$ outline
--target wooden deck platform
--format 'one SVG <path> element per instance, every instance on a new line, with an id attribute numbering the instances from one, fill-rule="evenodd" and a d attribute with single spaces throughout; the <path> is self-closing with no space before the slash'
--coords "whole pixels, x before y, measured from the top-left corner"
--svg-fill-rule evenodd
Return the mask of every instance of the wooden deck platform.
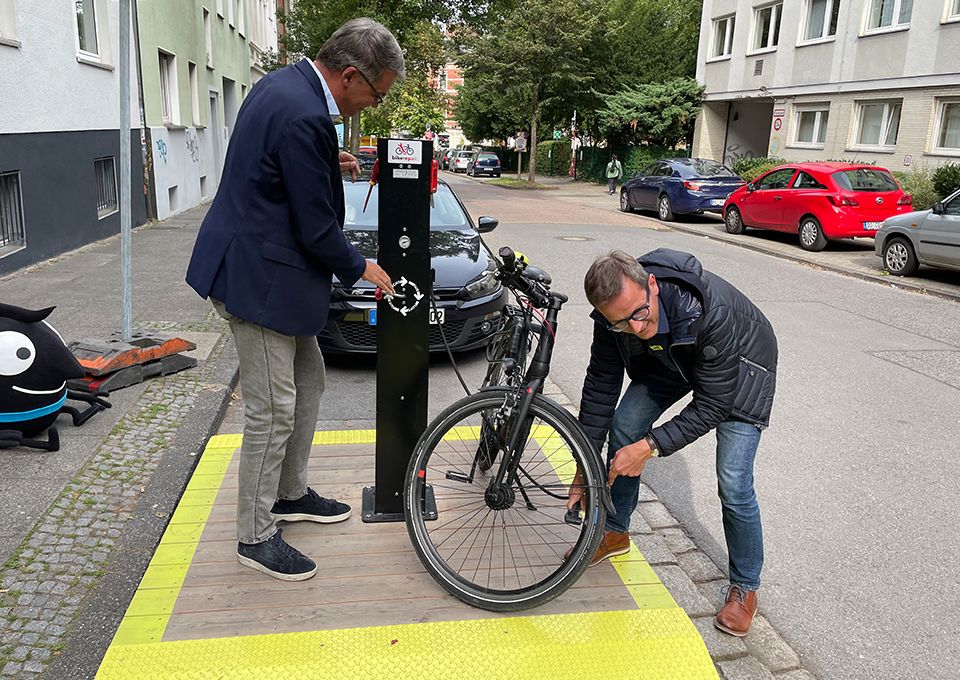
<path id="1" fill-rule="evenodd" d="M 633 665 L 629 677 L 717 678 L 700 636 L 637 550 L 588 570 L 567 593 L 540 608 L 505 616 L 467 606 L 441 589 L 424 569 L 412 548 L 404 523 L 364 524 L 360 520 L 361 489 L 374 483 L 374 432 L 317 433 L 308 471 L 308 484 L 322 495 L 346 502 L 355 509 L 350 519 L 339 524 L 281 523 L 285 540 L 315 560 L 320 568 L 315 578 L 300 582 L 280 582 L 237 563 L 235 519 L 239 435 L 212 437 L 100 669 L 98 679 L 128 678 L 135 662 L 138 678 L 276 678 L 278 663 L 293 677 L 338 677 L 404 677 L 402 668 L 416 669 L 433 663 L 452 635 L 463 643 L 444 653 L 448 678 L 537 677 L 586 677 L 580 672 L 565 675 L 555 665 L 568 653 L 563 640 L 581 640 L 580 654 L 604 656 L 615 641 L 647 671 Z M 523 655 L 494 673 L 468 651 L 501 644 L 497 637 L 516 630 L 508 655 Z M 399 639 L 423 639 L 415 653 L 398 656 L 393 649 Z M 380 638 L 393 640 L 372 654 L 365 646 Z M 532 669 L 527 664 L 539 655 L 549 660 Z M 619 663 L 601 677 L 620 677 Z M 329 654 L 317 654 L 329 644 Z"/>

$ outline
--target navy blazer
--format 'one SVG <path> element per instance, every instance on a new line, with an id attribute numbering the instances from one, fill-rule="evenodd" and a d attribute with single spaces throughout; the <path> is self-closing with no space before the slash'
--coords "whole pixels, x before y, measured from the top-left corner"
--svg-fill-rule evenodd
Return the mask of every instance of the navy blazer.
<path id="1" fill-rule="evenodd" d="M 347 286 L 353 285 L 364 273 L 366 261 L 343 234 L 344 205 L 337 133 L 329 114 L 321 83 L 309 60 L 267 74 L 258 82 L 242 104 L 229 145 L 218 191 L 198 234 L 185 281 L 201 295 L 223 301 L 226 311 L 244 320 L 290 336 L 317 335 L 325 325 L 329 309 L 332 273 Z"/>

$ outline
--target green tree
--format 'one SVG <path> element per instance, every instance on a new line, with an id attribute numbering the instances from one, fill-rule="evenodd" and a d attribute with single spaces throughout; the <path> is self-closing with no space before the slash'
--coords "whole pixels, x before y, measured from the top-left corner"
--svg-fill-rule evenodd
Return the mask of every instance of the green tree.
<path id="1" fill-rule="evenodd" d="M 443 45 L 437 24 L 452 18 L 452 5 L 442 0 L 299 0 L 282 16 L 287 32 L 279 38 L 281 52 L 291 62 L 305 56 L 313 59 L 324 42 L 344 23 L 353 18 L 365 16 L 381 22 L 394 34 L 405 54 L 408 77 L 406 81 L 396 83 L 388 99 L 375 110 L 369 110 L 351 121 L 350 148 L 356 154 L 362 127 L 370 134 L 385 135 L 395 126 L 415 131 L 428 120 L 442 124 L 442 113 L 432 114 L 431 107 L 439 109 L 440 99 L 428 86 L 428 71 L 443 63 Z"/>
<path id="2" fill-rule="evenodd" d="M 700 97 L 703 90 L 692 78 L 676 78 L 663 83 L 650 83 L 627 88 L 615 94 L 602 97 L 606 106 L 597 112 L 599 124 L 607 139 L 614 144 L 628 144 L 645 143 L 674 148 L 680 141 L 691 139 L 696 117 L 700 112 Z"/>
<path id="3" fill-rule="evenodd" d="M 613 92 L 629 85 L 663 82 L 679 77 L 694 77 L 695 73 L 702 7 L 702 0 L 611 0 L 609 5 L 610 23 L 607 81 L 602 84 L 601 90 Z"/>
<path id="4" fill-rule="evenodd" d="M 457 106 L 457 118 L 466 129 L 481 130 L 485 124 L 476 120 L 467 120 L 466 115 L 488 111 L 497 102 L 506 110 L 512 110 L 529 123 L 531 153 L 529 181 L 535 181 L 537 128 L 542 109 L 555 112 L 557 104 L 578 90 L 589 89 L 594 77 L 590 62 L 585 55 L 584 46 L 593 44 L 602 32 L 604 8 L 601 0 L 525 0 L 506 11 L 502 19 L 491 22 L 489 32 L 463 33 L 459 41 L 460 54 L 458 60 L 467 83 L 474 80 L 483 82 L 465 93 L 474 100 Z M 496 124 L 502 127 L 503 119 Z"/>

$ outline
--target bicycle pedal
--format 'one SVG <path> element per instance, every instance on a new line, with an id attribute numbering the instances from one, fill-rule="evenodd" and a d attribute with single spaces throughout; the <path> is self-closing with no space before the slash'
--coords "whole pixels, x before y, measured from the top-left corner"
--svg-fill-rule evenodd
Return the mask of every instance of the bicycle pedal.
<path id="1" fill-rule="evenodd" d="M 572 526 L 580 526 L 582 523 L 582 519 L 578 510 L 579 509 L 568 509 L 564 517 L 564 522 Z"/>

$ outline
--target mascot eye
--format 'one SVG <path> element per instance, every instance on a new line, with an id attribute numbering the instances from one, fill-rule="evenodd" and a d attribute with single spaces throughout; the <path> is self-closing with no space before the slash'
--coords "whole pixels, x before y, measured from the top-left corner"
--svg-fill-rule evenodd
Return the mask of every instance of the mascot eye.
<path id="1" fill-rule="evenodd" d="M 36 350 L 32 341 L 24 334 L 14 331 L 1 331 L 0 336 L 0 376 L 15 376 L 29 369 L 34 362 L 36 355 Z"/>

